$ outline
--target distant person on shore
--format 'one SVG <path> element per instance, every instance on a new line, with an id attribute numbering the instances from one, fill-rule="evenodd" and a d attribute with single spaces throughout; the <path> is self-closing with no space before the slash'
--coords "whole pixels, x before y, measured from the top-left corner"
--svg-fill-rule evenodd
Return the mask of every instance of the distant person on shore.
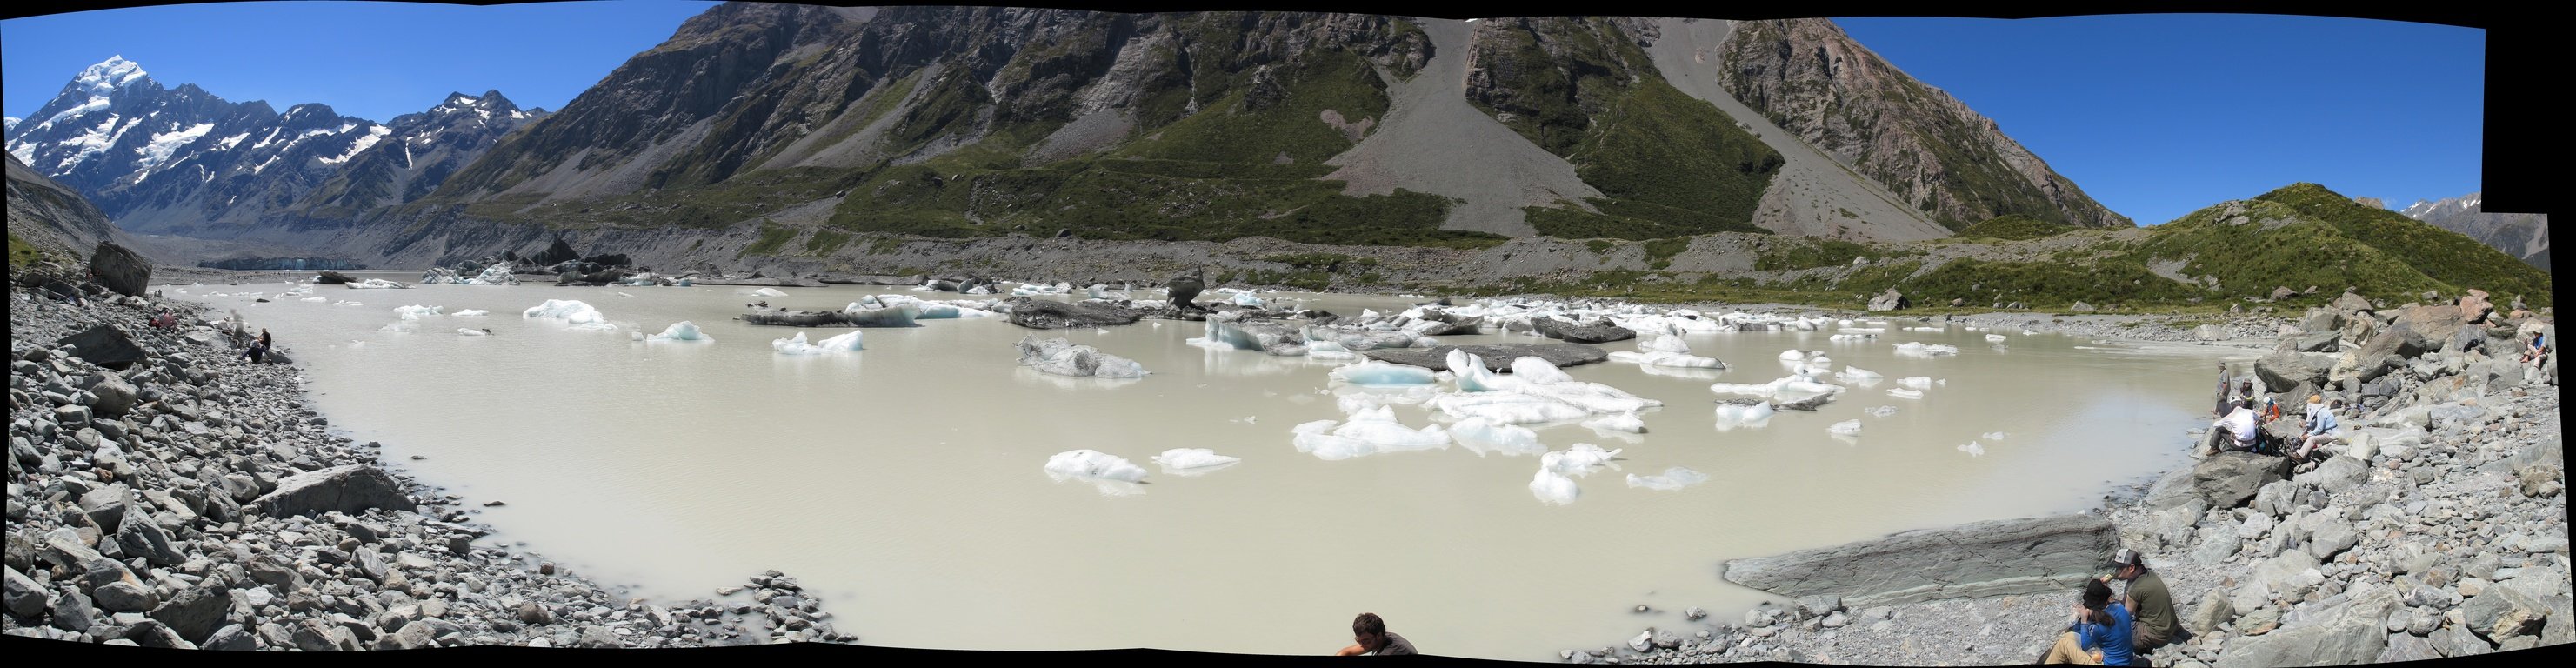
<path id="1" fill-rule="evenodd" d="M 2043 659 L 2042 663 L 2117 666 L 2132 666 L 2134 638 L 2133 623 L 2126 605 L 2112 605 L 2112 590 L 2105 581 L 2087 580 L 2082 596 L 2082 601 L 2074 610 L 2074 622 L 2058 639 Z"/>
<path id="2" fill-rule="evenodd" d="M 2234 403 L 2231 411 L 2212 424 L 2213 429 L 2226 436 L 2225 440 L 2219 441 L 2221 450 L 2232 444 L 2234 450 L 2250 451 L 2254 450 L 2259 432 L 2257 417 L 2251 399 L 2243 399 Z"/>
<path id="3" fill-rule="evenodd" d="M 2226 414 L 2230 406 L 2229 388 L 2231 384 L 2231 379 L 2225 363 L 2218 363 L 2219 375 L 2216 397 L 2216 404 L 2211 415 L 2216 416 L 2222 416 Z"/>
<path id="4" fill-rule="evenodd" d="M 2523 363 L 2538 366 L 2546 356 L 2545 333 L 2534 332 L 2529 344 L 2524 353 L 2522 359 Z"/>
<path id="5" fill-rule="evenodd" d="M 264 349 L 268 349 L 273 347 L 273 340 L 271 335 L 268 330 L 262 327 L 258 340 L 259 346 Z"/>
<path id="6" fill-rule="evenodd" d="M 2140 554 L 2133 549 L 2123 548 L 2116 553 L 2112 561 L 2115 572 L 2111 577 L 2126 582 L 2124 604 L 2134 623 L 2132 650 L 2139 653 L 2150 652 L 2173 642 L 2190 640 L 2190 632 L 2179 624 L 2169 590 L 2159 576 L 2147 569 Z"/>
<path id="7" fill-rule="evenodd" d="M 253 364 L 261 364 L 264 360 L 268 349 L 266 343 L 255 341 L 246 348 L 243 355 L 244 359 Z"/>
<path id="8" fill-rule="evenodd" d="M 2325 403 L 2321 395 L 2310 395 L 2307 407 L 2307 426 L 2301 444 L 2290 456 L 2295 461 L 2306 461 L 2310 453 L 2324 444 L 2332 441 L 2342 433 L 2341 426 L 2335 411 L 2344 405 L 2340 398 L 2330 404 Z"/>
<path id="9" fill-rule="evenodd" d="M 1336 652 L 1336 656 L 1355 656 L 1365 654 L 1380 656 L 1413 655 L 1417 653 L 1412 645 L 1400 635 L 1387 631 L 1383 620 L 1375 613 L 1360 613 L 1353 623 L 1355 644 L 1343 648 Z"/>

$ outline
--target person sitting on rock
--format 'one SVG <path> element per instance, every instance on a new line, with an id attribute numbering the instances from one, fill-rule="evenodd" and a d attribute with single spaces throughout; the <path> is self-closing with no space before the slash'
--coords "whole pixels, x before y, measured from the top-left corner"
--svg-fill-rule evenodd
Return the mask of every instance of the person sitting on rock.
<path id="1" fill-rule="evenodd" d="M 2049 664 L 2127 666 L 2132 665 L 2134 640 L 2133 622 L 2126 605 L 2111 605 L 2112 591 L 2107 582 L 2097 579 L 2086 581 L 2081 602 L 2074 610 L 2074 621 L 2067 631 L 2061 634 L 2042 662 Z"/>
<path id="2" fill-rule="evenodd" d="M 265 342 L 254 341 L 250 346 L 245 349 L 243 357 L 247 361 L 253 364 L 262 363 L 268 350 Z"/>
<path id="3" fill-rule="evenodd" d="M 2325 403 L 2321 395 L 2311 395 L 2307 403 L 2307 426 L 2301 443 L 2291 455 L 2292 461 L 2307 462 L 2310 453 L 2339 436 L 2342 432 L 2339 420 L 2334 412 L 2344 404 L 2340 398 L 2330 404 Z"/>
<path id="4" fill-rule="evenodd" d="M 2161 578 L 2146 567 L 2140 554 L 2136 550 L 2124 548 L 2116 553 L 2111 564 L 2115 570 L 2111 578 L 2127 582 L 2123 603 L 2134 621 L 2133 650 L 2138 653 L 2150 652 L 2173 642 L 2187 641 L 2191 633 L 2179 624 L 2169 591 Z"/>
<path id="5" fill-rule="evenodd" d="M 2251 399 L 2239 399 L 2233 406 L 2230 412 L 2212 424 L 2212 428 L 2228 437 L 2222 444 L 2232 444 L 2236 450 L 2249 451 L 2255 450 L 2259 432 L 2257 416 Z"/>
<path id="6" fill-rule="evenodd" d="M 2526 364 L 2538 365 L 2546 356 L 2545 333 L 2535 332 L 2532 337 L 2528 346 L 2524 353 L 2521 361 Z"/>
<path id="7" fill-rule="evenodd" d="M 1356 643 L 1336 651 L 1336 656 L 1355 656 L 1365 654 L 1380 656 L 1413 655 L 1417 653 L 1412 645 L 1400 635 L 1387 631 L 1383 620 L 1373 613 L 1360 613 L 1352 624 Z"/>

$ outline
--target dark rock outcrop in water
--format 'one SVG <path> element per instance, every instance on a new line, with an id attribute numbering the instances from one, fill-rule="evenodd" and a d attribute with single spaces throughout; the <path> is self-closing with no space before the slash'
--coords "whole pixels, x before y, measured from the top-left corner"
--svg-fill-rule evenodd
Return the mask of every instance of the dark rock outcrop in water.
<path id="1" fill-rule="evenodd" d="M 317 275 L 316 282 L 322 285 L 343 285 L 357 281 L 356 279 L 334 271 L 323 271 Z"/>
<path id="2" fill-rule="evenodd" d="M 1206 288 L 1201 270 L 1188 275 L 1176 277 L 1167 282 L 1170 306 L 1176 311 L 1187 310 L 1198 310 L 1194 298 Z"/>
<path id="3" fill-rule="evenodd" d="M 134 251 L 112 242 L 101 241 L 90 259 L 89 269 L 98 281 L 112 291 L 127 296 L 142 296 L 148 288 L 152 267 L 150 261 Z"/>
<path id="4" fill-rule="evenodd" d="M 1555 317 L 1536 318 L 1531 322 L 1536 332 L 1544 337 L 1580 344 L 1597 344 L 1636 338 L 1634 331 L 1604 322 L 1581 324 L 1568 323 Z"/>
<path id="5" fill-rule="evenodd" d="M 1560 368 L 1606 361 L 1607 352 L 1589 345 L 1562 344 L 1498 344 L 1455 346 L 1444 345 L 1426 348 L 1380 349 L 1358 351 L 1361 355 L 1384 362 L 1428 368 L 1437 371 L 1449 370 L 1446 357 L 1451 350 L 1461 350 L 1479 357 L 1489 370 L 1499 373 L 1509 373 L 1511 361 L 1524 356 L 1539 357 Z"/>
<path id="6" fill-rule="evenodd" d="M 1145 310 L 1126 308 L 1095 303 L 1069 303 L 1025 297 L 1017 297 L 1006 302 L 1010 307 L 1010 322 L 1015 325 L 1036 329 L 1054 329 L 1076 327 L 1097 327 L 1134 324 L 1150 312 Z"/>
<path id="7" fill-rule="evenodd" d="M 1782 595 L 1836 594 L 1855 607 L 1941 598 L 1963 598 L 2070 589 L 2093 575 L 2120 544 L 2111 522 L 2095 515 L 2070 516 L 1978 522 L 1940 529 L 1908 531 L 1883 538 L 1765 557 L 1727 561 L 1722 576 L 1731 582 Z"/>

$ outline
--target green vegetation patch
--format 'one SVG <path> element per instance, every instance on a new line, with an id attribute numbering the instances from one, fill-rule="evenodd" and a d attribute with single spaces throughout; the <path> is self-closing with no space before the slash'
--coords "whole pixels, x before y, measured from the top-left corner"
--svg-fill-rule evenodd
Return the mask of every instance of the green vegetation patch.
<path id="1" fill-rule="evenodd" d="M 2501 297 L 2498 302 L 2509 302 L 2512 295 L 2521 295 L 2534 306 L 2550 304 L 2550 275 L 2469 237 L 2383 209 L 2367 206 L 2313 183 L 2298 183 L 2258 196 L 2255 200 L 2281 204 L 2303 216 L 2328 223 L 2344 236 L 2376 249 L 2427 277 L 2452 287 L 2446 294 L 2473 287 Z"/>
<path id="2" fill-rule="evenodd" d="M 736 259 L 750 255 L 774 255 L 789 241 L 795 238 L 800 233 L 796 229 L 764 223 L 760 238 L 737 253 Z"/>
<path id="3" fill-rule="evenodd" d="M 2068 224 L 2045 221 L 2019 214 L 2007 214 L 1959 229 L 1956 235 L 1961 238 L 1982 238 L 2013 241 L 2043 238 L 2081 229 Z"/>
<path id="4" fill-rule="evenodd" d="M 1757 256 L 1755 269 L 1767 271 L 1789 270 L 1850 265 L 1853 260 L 1866 254 L 1869 249 L 1858 243 L 1826 239 L 1800 238 L 1783 238 L 1775 240 Z"/>
<path id="5" fill-rule="evenodd" d="M 1648 241 L 1643 245 L 1650 269 L 1661 270 L 1668 268 L 1673 257 L 1688 249 L 1691 242 L 1689 238 L 1668 238 Z"/>

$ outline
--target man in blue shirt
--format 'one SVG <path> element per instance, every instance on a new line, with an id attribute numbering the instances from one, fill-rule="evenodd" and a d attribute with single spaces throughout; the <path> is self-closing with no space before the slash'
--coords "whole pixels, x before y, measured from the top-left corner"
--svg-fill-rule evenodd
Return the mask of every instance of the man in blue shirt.
<path id="1" fill-rule="evenodd" d="M 2311 453 L 2324 444 L 2332 441 L 2341 434 L 2340 422 L 2334 411 L 2343 407 L 2340 398 L 2329 407 L 2320 395 L 2312 395 L 2307 402 L 2308 415 L 2307 426 L 2302 444 L 2292 455 L 2293 461 L 2306 461 Z"/>
<path id="2" fill-rule="evenodd" d="M 2089 580 L 2085 587 L 2082 604 L 2075 609 L 2075 620 L 2067 632 L 2062 634 L 2042 663 L 2067 663 L 2085 665 L 2128 666 L 2134 662 L 2134 638 L 2133 621 L 2125 605 L 2110 605 L 2112 591 L 2108 584 L 2098 580 Z"/>

